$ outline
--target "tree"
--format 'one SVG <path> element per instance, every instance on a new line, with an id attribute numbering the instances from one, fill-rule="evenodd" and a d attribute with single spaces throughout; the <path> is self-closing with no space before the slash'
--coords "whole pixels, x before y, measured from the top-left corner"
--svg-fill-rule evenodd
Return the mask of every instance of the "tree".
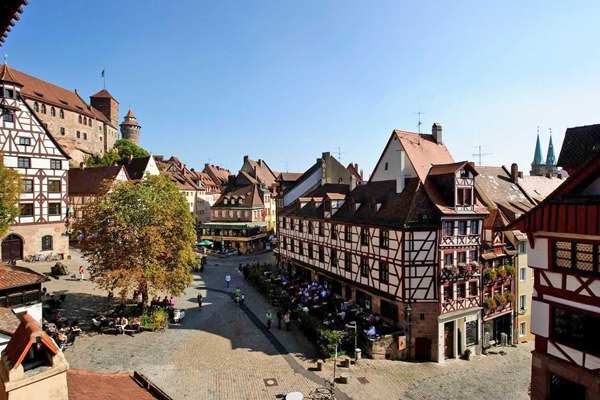
<path id="1" fill-rule="evenodd" d="M 19 211 L 18 204 L 20 196 L 20 176 L 17 171 L 4 165 L 4 159 L 2 154 L 0 152 L 0 237 L 3 237 L 6 233 L 8 229 L 18 215 Z"/>
<path id="2" fill-rule="evenodd" d="M 149 294 L 164 291 L 177 295 L 181 294 L 191 282 L 190 270 L 197 264 L 194 249 L 196 240 L 195 223 L 184 195 L 180 192 L 167 176 L 160 175 L 147 177 L 138 181 L 118 182 L 105 186 L 102 194 L 85 206 L 83 216 L 76 227 L 82 234 L 81 245 L 82 251 L 90 263 L 89 271 L 93 280 L 100 286 L 110 291 L 118 290 L 123 296 L 135 290 L 141 292 L 144 305 L 148 302 Z"/>
<path id="3" fill-rule="evenodd" d="M 86 165 L 90 167 L 109 166 L 113 165 L 116 163 L 121 162 L 127 159 L 131 156 L 135 158 L 146 157 L 150 155 L 146 150 L 131 141 L 127 139 L 118 139 L 111 150 L 101 156 L 99 155 L 93 155 L 86 157 L 84 161 Z"/>

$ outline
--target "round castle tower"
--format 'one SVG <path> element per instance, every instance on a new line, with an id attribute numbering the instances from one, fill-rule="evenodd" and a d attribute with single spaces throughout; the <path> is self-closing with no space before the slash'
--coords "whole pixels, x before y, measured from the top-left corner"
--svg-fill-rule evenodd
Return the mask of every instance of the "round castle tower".
<path id="1" fill-rule="evenodd" d="M 123 139 L 127 139 L 139 146 L 140 142 L 140 134 L 141 126 L 139 125 L 135 116 L 130 109 L 124 118 L 124 121 L 120 124 L 120 128 L 121 134 Z"/>

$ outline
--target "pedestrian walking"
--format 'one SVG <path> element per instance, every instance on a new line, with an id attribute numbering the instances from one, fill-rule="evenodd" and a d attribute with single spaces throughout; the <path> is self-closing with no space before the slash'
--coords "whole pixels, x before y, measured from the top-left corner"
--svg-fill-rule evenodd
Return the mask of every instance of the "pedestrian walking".
<path id="1" fill-rule="evenodd" d="M 81 281 L 83 282 L 84 278 L 85 270 L 83 266 L 80 266 L 79 270 L 80 280 Z"/>
<path id="2" fill-rule="evenodd" d="M 273 317 L 273 315 L 269 309 L 266 314 L 267 323 L 266 324 L 269 331 L 271 330 L 271 324 Z"/>
<path id="3" fill-rule="evenodd" d="M 277 311 L 278 326 L 279 331 L 281 328 L 281 324 L 283 317 L 283 312 L 281 309 Z"/>
<path id="4" fill-rule="evenodd" d="M 202 307 L 203 297 L 201 293 L 198 293 L 197 298 L 199 309 L 200 312 L 202 309 Z"/>
<path id="5" fill-rule="evenodd" d="M 288 331 L 289 331 L 291 319 L 290 312 L 288 311 L 284 314 L 283 318 L 285 323 L 286 329 Z"/>
<path id="6" fill-rule="evenodd" d="M 240 263 L 238 267 L 238 275 L 240 275 L 241 277 L 242 273 L 242 263 Z"/>
<path id="7" fill-rule="evenodd" d="M 226 285 L 227 289 L 228 288 L 230 287 L 231 277 L 231 276 L 228 272 L 225 277 Z"/>

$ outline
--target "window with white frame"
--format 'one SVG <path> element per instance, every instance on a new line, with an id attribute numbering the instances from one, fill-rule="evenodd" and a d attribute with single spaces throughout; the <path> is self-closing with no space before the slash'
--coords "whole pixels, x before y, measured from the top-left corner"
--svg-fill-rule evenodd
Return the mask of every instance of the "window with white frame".
<path id="1" fill-rule="evenodd" d="M 520 310 L 526 310 L 527 308 L 527 296 L 525 295 L 520 295 L 519 298 L 519 306 Z"/>
<path id="2" fill-rule="evenodd" d="M 526 322 L 521 322 L 519 325 L 519 336 L 521 337 L 526 336 L 527 332 L 526 325 L 527 327 Z"/>
<path id="3" fill-rule="evenodd" d="M 527 272 L 526 268 L 528 267 L 520 267 L 519 272 L 519 280 L 520 282 L 524 282 L 526 279 Z"/>

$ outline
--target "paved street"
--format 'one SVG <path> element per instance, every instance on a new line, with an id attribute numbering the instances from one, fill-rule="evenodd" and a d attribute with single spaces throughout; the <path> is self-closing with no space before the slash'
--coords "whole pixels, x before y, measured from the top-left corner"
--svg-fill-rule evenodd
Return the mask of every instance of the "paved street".
<path id="1" fill-rule="evenodd" d="M 327 363 L 323 372 L 313 372 L 315 351 L 299 331 L 279 331 L 274 323 L 273 332 L 267 332 L 263 324 L 263 317 L 269 305 L 252 287 L 247 287 L 237 272 L 238 262 L 246 263 L 249 258 L 235 257 L 228 259 L 210 259 L 203 276 L 195 275 L 193 285 L 177 298 L 177 307 L 186 309 L 186 320 L 164 332 L 153 333 L 147 332 L 135 336 L 89 335 L 78 338 L 74 346 L 64 353 L 73 368 L 110 372 L 137 370 L 146 375 L 174 399 L 275 399 L 279 395 L 292 391 L 300 391 L 306 395 L 333 374 L 332 363 Z M 474 356 L 471 361 L 454 360 L 443 364 L 364 360 L 349 369 L 353 377 L 348 385 L 337 385 L 343 391 L 338 394 L 339 399 L 506 399 L 528 399 L 527 390 L 530 374 L 530 345 L 507 349 L 507 355 Z M 99 290 L 89 281 L 81 282 L 69 277 L 50 281 L 46 286 L 50 291 L 68 293 L 65 305 L 69 317 L 77 316 L 86 320 L 96 307 L 106 302 L 106 293 Z M 237 307 L 226 290 L 233 291 L 238 284 L 246 294 L 246 308 Z M 40 272 L 48 272 L 50 263 L 36 263 L 27 265 Z M 195 301 L 199 289 L 205 297 L 204 309 L 199 312 Z M 75 257 L 69 263 L 71 273 L 75 273 L 81 261 Z M 226 289 L 224 276 L 229 271 L 233 278 L 231 289 Z M 262 260 L 273 256 L 268 254 L 256 258 Z"/>

